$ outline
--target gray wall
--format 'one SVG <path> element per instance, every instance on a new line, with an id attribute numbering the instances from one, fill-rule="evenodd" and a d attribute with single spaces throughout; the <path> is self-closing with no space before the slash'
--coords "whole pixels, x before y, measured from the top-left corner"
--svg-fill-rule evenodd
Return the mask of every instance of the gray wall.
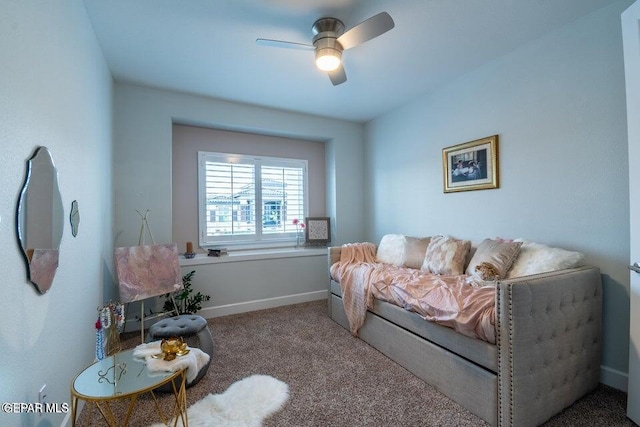
<path id="1" fill-rule="evenodd" d="M 587 262 L 602 268 L 604 288 L 604 328 L 603 381 L 619 388 L 626 388 L 629 306 L 628 293 L 629 213 L 625 103 L 620 14 L 631 1 L 619 1 L 471 72 L 455 82 L 369 123 L 366 128 L 366 181 L 371 183 L 366 195 L 367 237 L 376 242 L 383 234 L 393 232 L 421 236 L 443 233 L 477 241 L 487 237 L 523 238 L 586 253 Z M 500 189 L 443 194 L 441 148 L 494 134 L 499 134 Z"/>
<path id="2" fill-rule="evenodd" d="M 115 246 L 137 245 L 140 223 L 136 210 L 143 212 L 150 209 L 149 220 L 156 242 L 160 243 L 173 241 L 172 180 L 172 124 L 177 123 L 305 140 L 325 142 L 326 215 L 331 218 L 333 244 L 362 240 L 364 235 L 363 214 L 363 125 L 349 122 L 270 109 L 132 85 L 117 83 L 115 87 L 114 132 L 114 144 Z M 183 268 L 183 273 L 195 269 L 194 289 L 212 295 L 212 300 L 204 305 L 203 315 L 212 316 L 252 308 L 320 298 L 326 296 L 327 278 L 326 255 L 307 257 L 295 257 L 262 261 L 256 260 L 187 266 Z"/>
<path id="3" fill-rule="evenodd" d="M 326 142 L 326 214 L 331 217 L 334 242 L 339 243 L 362 239 L 364 228 L 361 220 L 363 215 L 363 125 L 338 120 L 253 106 L 127 84 L 116 83 L 115 88 L 114 125 L 115 245 L 120 246 L 137 244 L 140 224 L 136 209 L 141 211 L 150 210 L 149 219 L 156 242 L 172 241 L 172 124 L 177 123 Z"/>
<path id="4" fill-rule="evenodd" d="M 38 388 L 47 383 L 49 402 L 70 403 L 69 384 L 76 374 L 94 360 L 96 307 L 105 299 L 103 288 L 111 286 L 112 245 L 111 122 L 112 81 L 82 2 L 21 0 L 3 3 L 0 15 L 0 50 L 2 57 L 0 77 L 0 145 L 2 156 L 0 175 L 0 268 L 2 272 L 2 319 L 0 323 L 0 402 L 38 402 Z M 25 267 L 16 236 L 16 203 L 25 177 L 26 161 L 40 144 L 49 147 L 58 170 L 65 220 L 57 274 L 48 293 L 40 296 L 26 279 Z M 66 414 L 9 414 L 1 412 L 0 425 L 60 425 Z M 72 237 L 68 220 L 72 200 L 78 200 L 81 218 L 78 237 Z"/>
<path id="5" fill-rule="evenodd" d="M 181 252 L 185 250 L 186 242 L 190 241 L 194 243 L 194 251 L 206 253 L 204 249 L 198 248 L 198 173 L 197 160 L 199 151 L 219 152 L 235 154 L 242 154 L 308 160 L 308 190 L 309 216 L 326 216 L 325 143 L 295 139 L 183 125 L 174 125 L 172 141 L 172 203 L 173 241 L 177 243 Z"/>
<path id="6" fill-rule="evenodd" d="M 327 298 L 328 275 L 327 256 L 326 251 L 315 251 L 312 256 L 289 256 L 264 259 L 259 258 L 237 261 L 230 261 L 230 257 L 218 259 L 207 259 L 200 264 L 196 259 L 194 264 L 181 267 L 183 274 L 196 270 L 192 280 L 193 289 L 211 297 L 210 301 L 203 304 L 201 315 L 208 318 L 299 303 Z"/>

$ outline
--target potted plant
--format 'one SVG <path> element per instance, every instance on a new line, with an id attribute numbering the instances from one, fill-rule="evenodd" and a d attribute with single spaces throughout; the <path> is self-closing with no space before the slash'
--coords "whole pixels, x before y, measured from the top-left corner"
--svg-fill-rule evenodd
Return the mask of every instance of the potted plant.
<path id="1" fill-rule="evenodd" d="M 202 294 L 201 292 L 194 293 L 191 281 L 195 271 L 192 271 L 182 277 L 183 283 L 183 289 L 171 294 L 164 294 L 165 300 L 163 307 L 164 312 L 170 312 L 175 316 L 175 312 L 171 296 L 172 294 L 180 315 L 181 314 L 194 314 L 202 308 L 202 302 L 210 300 L 210 296 Z"/>

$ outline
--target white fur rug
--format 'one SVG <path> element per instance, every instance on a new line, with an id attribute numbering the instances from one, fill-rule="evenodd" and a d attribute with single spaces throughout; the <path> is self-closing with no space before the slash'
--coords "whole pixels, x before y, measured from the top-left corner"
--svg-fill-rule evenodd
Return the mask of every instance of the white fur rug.
<path id="1" fill-rule="evenodd" d="M 281 409 L 289 398 L 289 389 L 287 384 L 273 377 L 264 375 L 253 375 L 232 384 L 224 393 L 216 395 L 211 394 L 190 406 L 187 410 L 189 427 L 260 427 L 265 418 Z M 155 424 L 151 427 L 160 427 L 164 424 Z M 180 420 L 177 425 L 182 427 Z"/>

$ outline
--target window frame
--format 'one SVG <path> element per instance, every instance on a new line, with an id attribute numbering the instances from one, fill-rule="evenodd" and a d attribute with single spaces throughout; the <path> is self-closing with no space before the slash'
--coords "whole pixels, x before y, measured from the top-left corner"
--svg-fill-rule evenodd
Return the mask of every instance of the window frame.
<path id="1" fill-rule="evenodd" d="M 207 220 L 208 214 L 206 200 L 206 171 L 205 162 L 212 161 L 221 163 L 244 164 L 255 164 L 253 183 L 255 192 L 254 197 L 256 209 L 255 218 L 263 219 L 264 209 L 264 204 L 262 200 L 262 167 L 285 167 L 302 168 L 302 187 L 303 195 L 302 199 L 303 203 L 302 213 L 298 219 L 302 221 L 308 216 L 309 204 L 308 160 L 304 159 L 285 158 L 254 155 L 225 153 L 221 152 L 198 151 L 198 226 L 199 246 L 205 248 L 250 249 L 273 248 L 286 247 L 295 245 L 297 238 L 297 232 L 263 233 L 263 221 L 255 220 L 255 234 L 245 234 L 207 237 Z M 288 222 L 294 218 L 287 218 Z"/>

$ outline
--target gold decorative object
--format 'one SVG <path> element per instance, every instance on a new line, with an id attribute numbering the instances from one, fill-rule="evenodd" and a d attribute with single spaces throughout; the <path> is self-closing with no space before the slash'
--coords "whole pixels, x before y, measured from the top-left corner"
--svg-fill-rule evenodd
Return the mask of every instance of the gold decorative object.
<path id="1" fill-rule="evenodd" d="M 187 343 L 183 341 L 183 337 L 173 337 L 166 339 L 162 339 L 161 346 L 162 354 L 156 357 L 164 356 L 164 361 L 169 361 L 173 360 L 178 356 L 182 356 L 188 354 L 190 350 L 187 349 Z"/>

